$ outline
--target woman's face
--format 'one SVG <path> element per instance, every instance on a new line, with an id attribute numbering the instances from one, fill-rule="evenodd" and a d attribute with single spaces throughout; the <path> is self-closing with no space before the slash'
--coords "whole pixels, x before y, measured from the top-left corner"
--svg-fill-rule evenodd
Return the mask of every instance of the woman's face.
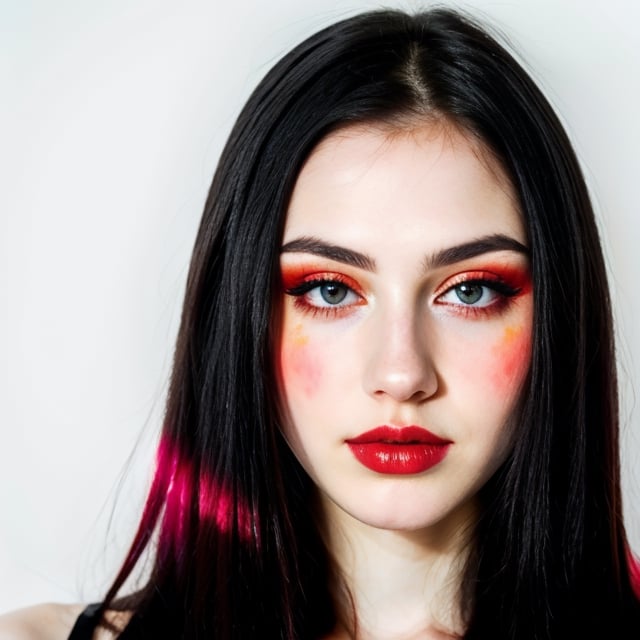
<path id="1" fill-rule="evenodd" d="M 326 511 L 386 529 L 413 530 L 438 525 L 472 512 L 475 495 L 506 457 L 511 443 L 510 420 L 531 360 L 532 296 L 526 235 L 511 184 L 495 160 L 453 126 L 433 125 L 394 134 L 358 125 L 329 135 L 314 151 L 299 174 L 287 215 L 281 252 L 282 316 L 277 352 L 284 435 L 293 452 L 318 487 Z"/>

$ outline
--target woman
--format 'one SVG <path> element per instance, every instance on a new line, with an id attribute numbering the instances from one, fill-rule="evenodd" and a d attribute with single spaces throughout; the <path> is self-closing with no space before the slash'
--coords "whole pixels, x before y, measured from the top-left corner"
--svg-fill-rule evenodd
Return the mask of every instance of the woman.
<path id="1" fill-rule="evenodd" d="M 517 63 L 484 31 L 453 11 L 437 10 L 413 16 L 383 10 L 345 20 L 309 38 L 277 64 L 255 91 L 234 127 L 214 178 L 194 250 L 155 477 L 132 548 L 103 602 L 86 610 L 74 625 L 78 609 L 27 611 L 16 624 L 53 629 L 55 637 L 89 638 L 97 624 L 105 637 L 138 638 L 376 638 L 521 638 L 635 637 L 640 621 L 636 571 L 624 533 L 619 484 L 616 380 L 609 299 L 599 242 L 585 185 L 569 141 L 545 99 Z M 142 587 L 122 596 L 145 552 L 151 553 L 151 570 Z"/>

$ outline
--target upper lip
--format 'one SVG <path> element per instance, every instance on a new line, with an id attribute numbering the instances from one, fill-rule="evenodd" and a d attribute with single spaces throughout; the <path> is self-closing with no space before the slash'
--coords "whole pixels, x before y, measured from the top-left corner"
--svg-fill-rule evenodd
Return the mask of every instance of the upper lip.
<path id="1" fill-rule="evenodd" d="M 346 442 L 350 444 L 387 443 L 410 444 L 424 444 L 441 445 L 450 444 L 451 440 L 444 439 L 434 434 L 422 427 L 412 425 L 410 426 L 399 427 L 384 425 L 375 428 L 365 432 L 353 438 L 346 439 Z"/>

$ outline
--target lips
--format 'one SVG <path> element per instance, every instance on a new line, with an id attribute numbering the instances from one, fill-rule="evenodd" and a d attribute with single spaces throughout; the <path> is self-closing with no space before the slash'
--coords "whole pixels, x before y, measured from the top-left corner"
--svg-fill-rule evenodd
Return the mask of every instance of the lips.
<path id="1" fill-rule="evenodd" d="M 428 470 L 442 461 L 447 453 L 452 441 L 441 438 L 421 427 L 413 426 L 401 427 L 381 426 L 345 441 L 355 458 L 364 466 L 371 470 L 381 474 L 402 475 L 418 474 Z"/>

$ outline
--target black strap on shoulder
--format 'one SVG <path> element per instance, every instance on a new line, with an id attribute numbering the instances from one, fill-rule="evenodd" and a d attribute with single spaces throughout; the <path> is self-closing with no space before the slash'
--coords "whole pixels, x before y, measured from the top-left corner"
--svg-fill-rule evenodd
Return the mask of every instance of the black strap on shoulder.
<path id="1" fill-rule="evenodd" d="M 78 618 L 67 640 L 91 640 L 92 638 L 98 621 L 97 616 L 101 605 L 97 603 L 86 607 Z"/>

